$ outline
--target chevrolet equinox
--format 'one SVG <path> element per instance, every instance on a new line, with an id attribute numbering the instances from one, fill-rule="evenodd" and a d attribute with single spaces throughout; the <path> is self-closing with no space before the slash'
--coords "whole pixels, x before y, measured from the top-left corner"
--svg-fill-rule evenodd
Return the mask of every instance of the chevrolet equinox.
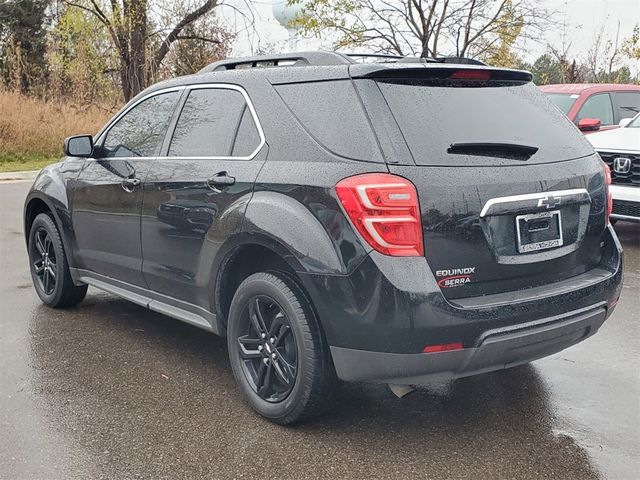
<path id="1" fill-rule="evenodd" d="M 384 58 L 382 62 L 357 62 L 350 56 L 324 51 L 220 61 L 192 75 L 157 83 L 130 101 L 96 136 L 82 135 L 65 139 L 63 161 L 41 170 L 25 201 L 24 222 L 31 272 L 36 292 L 46 305 L 56 308 L 75 306 L 84 298 L 89 285 L 225 337 L 234 377 L 247 402 L 261 415 L 283 425 L 321 413 L 337 380 L 375 382 L 403 386 L 466 376 L 516 366 L 557 352 L 594 334 L 612 312 L 622 288 L 622 250 L 610 223 L 610 172 L 575 126 L 535 87 L 528 72 L 495 68 L 464 58 Z"/>

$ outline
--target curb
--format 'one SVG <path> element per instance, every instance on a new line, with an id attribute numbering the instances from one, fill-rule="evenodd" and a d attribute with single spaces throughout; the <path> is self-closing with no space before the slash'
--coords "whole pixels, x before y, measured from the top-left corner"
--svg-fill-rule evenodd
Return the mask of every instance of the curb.
<path id="1" fill-rule="evenodd" d="M 0 182 L 17 181 L 34 180 L 38 174 L 40 170 L 35 170 L 33 171 L 28 171 L 8 172 L 0 173 Z"/>

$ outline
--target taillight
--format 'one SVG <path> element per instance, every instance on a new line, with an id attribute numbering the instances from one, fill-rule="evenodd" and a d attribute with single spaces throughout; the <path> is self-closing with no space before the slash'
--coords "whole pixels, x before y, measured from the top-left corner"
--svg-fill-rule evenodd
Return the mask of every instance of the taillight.
<path id="1" fill-rule="evenodd" d="M 612 183 L 611 171 L 609 166 L 603 161 L 600 161 L 603 167 L 605 179 L 605 193 L 607 201 L 607 205 L 606 224 L 608 224 L 610 216 L 613 211 L 613 201 L 612 194 L 610 190 L 610 186 Z"/>
<path id="2" fill-rule="evenodd" d="M 341 180 L 336 186 L 337 195 L 355 228 L 374 249 L 384 254 L 394 256 L 423 256 L 424 252 L 418 197 L 415 186 L 405 178 L 385 173 L 373 173 L 354 176 Z"/>

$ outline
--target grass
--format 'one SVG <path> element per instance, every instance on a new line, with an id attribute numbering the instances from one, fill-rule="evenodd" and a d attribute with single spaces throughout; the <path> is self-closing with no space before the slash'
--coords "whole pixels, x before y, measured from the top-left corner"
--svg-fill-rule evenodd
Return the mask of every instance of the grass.
<path id="1" fill-rule="evenodd" d="M 0 172 L 6 172 L 26 170 L 37 170 L 48 164 L 56 162 L 62 155 L 62 144 L 65 137 L 75 134 L 89 133 L 93 134 L 97 132 L 112 114 L 111 109 L 94 106 L 83 106 L 67 101 L 45 101 L 0 89 Z"/>
<path id="2" fill-rule="evenodd" d="M 59 157 L 52 157 L 36 155 L 4 155 L 0 157 L 0 173 L 9 172 L 39 170 L 46 166 L 59 160 Z"/>

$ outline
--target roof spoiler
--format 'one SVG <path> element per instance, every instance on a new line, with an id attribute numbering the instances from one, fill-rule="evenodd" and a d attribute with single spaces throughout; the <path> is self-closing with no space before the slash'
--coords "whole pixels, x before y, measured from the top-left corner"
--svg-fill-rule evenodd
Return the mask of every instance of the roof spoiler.
<path id="1" fill-rule="evenodd" d="M 407 65 L 402 69 L 394 65 L 376 64 L 353 65 L 350 70 L 351 76 L 355 78 L 418 79 L 439 81 L 450 80 L 479 80 L 528 82 L 532 81 L 532 73 L 521 70 L 503 69 L 474 64 L 458 64 L 454 65 L 449 63 L 436 64 L 429 62 L 419 66 L 411 67 Z M 481 75 L 486 73 L 486 78 Z"/>

